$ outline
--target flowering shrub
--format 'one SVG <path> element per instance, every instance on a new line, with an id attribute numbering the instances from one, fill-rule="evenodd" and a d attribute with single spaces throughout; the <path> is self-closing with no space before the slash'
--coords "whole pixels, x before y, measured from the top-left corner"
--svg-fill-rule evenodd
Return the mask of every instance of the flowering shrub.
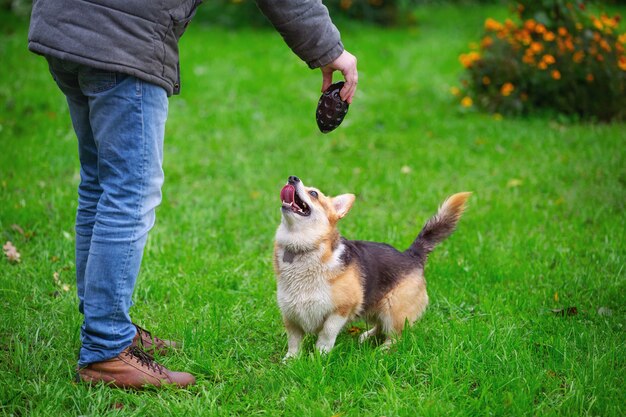
<path id="1" fill-rule="evenodd" d="M 605 14 L 595 15 L 588 11 L 583 1 L 561 0 L 545 0 L 541 2 L 527 0 L 518 4 L 517 13 L 519 23 L 509 19 L 503 22 L 488 18 L 485 22 L 485 33 L 477 49 L 461 55 L 458 59 L 466 69 L 460 90 L 456 90 L 464 107 L 475 106 L 488 111 L 505 114 L 522 114 L 540 108 L 552 109 L 562 113 L 606 121 L 626 118 L 626 33 L 619 33 L 620 16 L 610 17 Z"/>

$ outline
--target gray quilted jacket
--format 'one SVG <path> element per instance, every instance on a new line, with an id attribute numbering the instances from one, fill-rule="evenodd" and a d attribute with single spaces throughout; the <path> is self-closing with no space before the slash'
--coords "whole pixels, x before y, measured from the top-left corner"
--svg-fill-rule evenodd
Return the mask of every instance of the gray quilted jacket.
<path id="1" fill-rule="evenodd" d="M 180 79 L 178 42 L 202 0 L 34 0 L 28 42 L 29 49 L 36 53 L 63 59 L 106 70 L 127 73 L 164 87 L 169 95 L 180 93 Z M 283 37 L 291 49 L 313 69 L 331 63 L 344 49 L 338 31 L 331 21 L 327 10 L 320 0 L 257 0 L 257 5 Z"/>

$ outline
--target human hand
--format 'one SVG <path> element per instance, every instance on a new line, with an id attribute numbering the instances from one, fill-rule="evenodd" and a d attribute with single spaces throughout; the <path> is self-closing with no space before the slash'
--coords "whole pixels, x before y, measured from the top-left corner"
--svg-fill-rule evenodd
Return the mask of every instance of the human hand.
<path id="1" fill-rule="evenodd" d="M 345 83 L 340 93 L 340 98 L 350 104 L 355 93 L 358 81 L 357 60 L 355 56 L 344 50 L 341 55 L 332 62 L 320 68 L 323 76 L 322 93 L 332 84 L 332 75 L 334 71 L 341 71 L 345 79 Z"/>

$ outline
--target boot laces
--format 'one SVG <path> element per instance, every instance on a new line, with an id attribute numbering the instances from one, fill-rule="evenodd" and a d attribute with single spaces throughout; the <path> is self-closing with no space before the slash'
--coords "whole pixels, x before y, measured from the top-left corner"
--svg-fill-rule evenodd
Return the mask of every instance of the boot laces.
<path id="1" fill-rule="evenodd" d="M 138 325 L 133 323 L 137 330 L 141 343 L 143 343 L 144 335 L 146 335 L 148 340 L 155 344 L 158 344 L 162 342 L 159 338 L 155 337 L 152 336 L 151 332 L 145 329 Z"/>
<path id="2" fill-rule="evenodd" d="M 143 366 L 145 366 L 154 371 L 163 375 L 164 367 L 156 362 L 153 357 L 141 349 L 135 346 L 133 346 L 125 353 L 129 356 L 133 357 Z"/>

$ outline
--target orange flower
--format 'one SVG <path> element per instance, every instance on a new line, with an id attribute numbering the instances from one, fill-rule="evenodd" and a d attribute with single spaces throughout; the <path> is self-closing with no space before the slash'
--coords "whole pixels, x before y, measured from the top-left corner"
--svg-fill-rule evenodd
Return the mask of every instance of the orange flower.
<path id="1" fill-rule="evenodd" d="M 537 42 L 532 42 L 529 48 L 533 51 L 531 52 L 537 53 L 541 52 L 543 50 L 543 46 L 541 43 Z"/>
<path id="2" fill-rule="evenodd" d="M 340 7 L 344 10 L 345 10 L 349 9 L 352 5 L 352 0 L 341 0 L 340 3 Z"/>
<path id="3" fill-rule="evenodd" d="M 594 77 L 593 74 L 589 73 L 588 73 L 586 77 L 586 80 L 591 83 L 592 82 L 594 81 Z"/>
<path id="4" fill-rule="evenodd" d="M 481 47 L 484 49 L 490 47 L 493 43 L 493 38 L 489 36 L 485 36 L 482 40 L 481 43 Z"/>
<path id="5" fill-rule="evenodd" d="M 531 53 L 527 53 L 523 56 L 522 61 L 525 63 L 529 65 L 533 65 L 535 64 L 535 60 L 533 54 Z"/>
<path id="6" fill-rule="evenodd" d="M 480 54 L 476 52 L 468 52 L 470 53 L 460 55 L 459 60 L 465 69 L 466 68 L 470 68 L 474 63 L 475 62 L 480 59 Z"/>
<path id="7" fill-rule="evenodd" d="M 538 68 L 542 70 L 548 69 L 547 68 L 548 64 L 546 62 L 542 61 L 540 63 L 539 61 Z"/>
<path id="8" fill-rule="evenodd" d="M 558 34 L 563 37 L 567 36 L 568 32 L 566 28 L 565 27 L 562 27 L 558 28 Z"/>
<path id="9" fill-rule="evenodd" d="M 608 28 L 615 28 L 619 25 L 618 24 L 619 19 L 616 17 L 612 18 L 607 16 L 606 14 L 602 14 L 601 16 L 601 20 L 604 25 Z"/>
<path id="10" fill-rule="evenodd" d="M 528 45 L 531 43 L 532 39 L 530 33 L 527 29 L 521 29 L 515 33 L 515 38 L 519 41 L 524 45 Z"/>
<path id="11" fill-rule="evenodd" d="M 551 74 L 552 78 L 556 80 L 562 79 L 561 78 L 561 73 L 557 70 L 553 70 Z"/>
<path id="12" fill-rule="evenodd" d="M 504 96 L 509 96 L 515 89 L 515 88 L 512 83 L 508 82 L 504 84 L 503 84 L 500 90 L 501 94 Z"/>
<path id="13" fill-rule="evenodd" d="M 491 79 L 487 76 L 483 76 L 482 79 L 482 83 L 485 85 L 489 85 L 491 83 Z"/>
<path id="14" fill-rule="evenodd" d="M 524 22 L 524 28 L 525 28 L 530 31 L 534 31 L 534 30 L 536 26 L 536 22 L 532 19 L 529 19 Z"/>
<path id="15" fill-rule="evenodd" d="M 497 21 L 491 18 L 487 18 L 484 25 L 485 30 L 490 31 L 499 31 L 503 29 L 503 25 Z"/>
<path id="16" fill-rule="evenodd" d="M 573 54 L 572 58 L 574 62 L 575 63 L 579 63 L 583 61 L 585 55 L 583 51 L 578 51 Z"/>
<path id="17" fill-rule="evenodd" d="M 626 45 L 626 33 L 624 33 L 618 36 L 618 41 L 622 44 Z"/>
<path id="18" fill-rule="evenodd" d="M 611 52 L 611 48 L 607 41 L 604 39 L 603 38 L 600 42 L 600 47 L 606 51 L 607 52 Z"/>
<path id="19" fill-rule="evenodd" d="M 460 89 L 457 87 L 454 86 L 450 88 L 450 93 L 455 96 L 459 96 L 460 94 Z"/>
<path id="20" fill-rule="evenodd" d="M 598 19 L 594 17 L 592 17 L 592 20 L 593 26 L 597 28 L 598 30 L 602 30 L 604 26 L 603 26 L 602 22 Z"/>
<path id="21" fill-rule="evenodd" d="M 537 24 L 535 28 L 535 32 L 539 34 L 542 34 L 546 32 L 546 27 L 542 24 Z"/>
<path id="22" fill-rule="evenodd" d="M 549 65 L 553 64 L 556 62 L 554 56 L 550 55 L 551 54 L 547 54 L 542 57 L 542 62 L 544 62 Z"/>
<path id="23" fill-rule="evenodd" d="M 464 107 L 470 107 L 473 105 L 473 101 L 470 96 L 465 96 L 461 101 L 461 105 Z"/>
<path id="24" fill-rule="evenodd" d="M 603 62 L 605 58 L 604 57 L 603 55 L 599 54 L 598 55 L 597 53 L 596 58 L 598 62 Z"/>
<path id="25" fill-rule="evenodd" d="M 552 32 L 548 31 L 544 33 L 543 36 L 544 41 L 549 42 L 553 41 L 555 38 L 555 34 Z"/>
<path id="26" fill-rule="evenodd" d="M 620 56 L 618 60 L 618 66 L 621 70 L 626 71 L 626 56 Z"/>

